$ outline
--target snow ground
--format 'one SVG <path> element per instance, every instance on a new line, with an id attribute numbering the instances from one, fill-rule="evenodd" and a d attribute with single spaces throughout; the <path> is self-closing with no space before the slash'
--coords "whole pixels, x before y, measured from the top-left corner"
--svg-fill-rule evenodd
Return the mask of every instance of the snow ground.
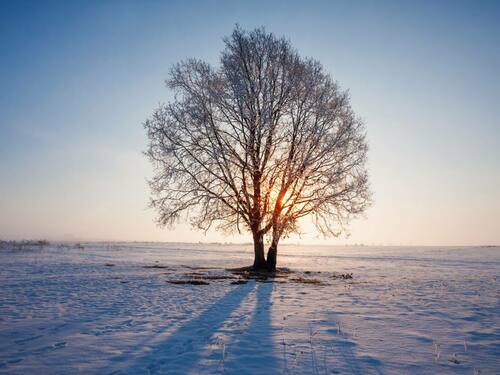
<path id="1" fill-rule="evenodd" d="M 250 246 L 131 243 L 85 243 L 82 248 L 72 244 L 55 244 L 40 250 L 0 250 L 0 374 L 201 374 L 500 374 L 500 247 L 470 248 L 312 247 L 282 246 L 278 262 L 299 273 L 269 282 L 250 281 L 241 285 L 233 285 L 231 280 L 209 280 L 210 285 L 175 285 L 167 282 L 194 272 L 212 275 L 227 275 L 223 267 L 248 265 L 251 261 Z M 298 276 L 321 281 L 320 285 L 291 282 Z M 353 280 L 335 279 L 334 274 L 353 272 Z M 207 270 L 194 270 L 182 265 L 215 267 Z M 168 268 L 143 268 L 148 265 L 164 265 Z"/>

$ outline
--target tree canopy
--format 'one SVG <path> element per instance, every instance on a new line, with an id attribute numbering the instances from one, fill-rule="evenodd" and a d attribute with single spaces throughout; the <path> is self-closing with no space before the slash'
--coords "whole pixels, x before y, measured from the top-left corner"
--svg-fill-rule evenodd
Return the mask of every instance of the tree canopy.
<path id="1" fill-rule="evenodd" d="M 318 61 L 300 56 L 287 39 L 277 37 L 261 28 L 248 32 L 237 27 L 225 41 L 218 68 L 198 59 L 189 59 L 173 66 L 166 85 L 176 94 L 172 102 L 160 106 L 144 124 L 149 138 L 147 154 L 155 166 L 155 174 L 150 183 L 153 195 L 151 203 L 159 214 L 158 220 L 161 225 L 172 225 L 185 213 L 195 227 L 206 230 L 213 226 L 224 231 L 247 230 L 252 233 L 255 245 L 254 267 L 276 267 L 276 249 L 280 238 L 298 230 L 300 218 L 310 215 L 320 233 L 337 236 L 351 218 L 363 212 L 371 201 L 366 167 L 367 147 L 364 124 L 352 111 L 348 93 L 340 88 Z M 265 263 L 262 237 L 270 232 L 274 258 Z"/>

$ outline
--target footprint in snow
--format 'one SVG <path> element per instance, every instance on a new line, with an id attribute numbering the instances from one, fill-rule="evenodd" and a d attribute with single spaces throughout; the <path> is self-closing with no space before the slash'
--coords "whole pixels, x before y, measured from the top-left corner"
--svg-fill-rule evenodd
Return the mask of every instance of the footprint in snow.
<path id="1" fill-rule="evenodd" d="M 41 337 L 43 337 L 43 335 L 36 335 L 38 336 L 34 336 L 23 339 L 16 340 L 15 343 L 19 345 L 21 345 L 27 342 L 32 341 Z"/>
<path id="2" fill-rule="evenodd" d="M 50 352 L 67 346 L 66 342 L 59 342 L 49 346 L 43 347 L 34 351 L 34 353 L 36 353 L 37 354 Z"/>
<path id="3" fill-rule="evenodd" d="M 7 361 L 8 364 L 14 364 L 18 363 L 22 361 L 22 358 L 18 358 L 16 359 L 12 359 Z"/>

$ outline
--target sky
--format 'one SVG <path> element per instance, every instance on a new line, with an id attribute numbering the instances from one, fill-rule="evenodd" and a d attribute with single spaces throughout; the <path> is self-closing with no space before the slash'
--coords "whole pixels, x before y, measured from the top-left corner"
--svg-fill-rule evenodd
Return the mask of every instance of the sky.
<path id="1" fill-rule="evenodd" d="M 351 222 L 348 235 L 324 240 L 307 221 L 302 226 L 302 234 L 287 240 L 295 243 L 393 245 L 475 245 L 500 244 L 500 21 L 500 2 L 490 1 L 168 1 L 0 1 L 0 239 L 42 238 L 52 240 L 214 241 L 251 241 L 250 235 L 230 236 L 215 232 L 203 233 L 191 230 L 185 222 L 172 229 L 159 228 L 154 221 L 156 213 L 148 207 L 149 193 L 147 182 L 153 170 L 142 153 L 148 144 L 142 124 L 159 104 L 173 99 L 164 83 L 172 64 L 194 56 L 217 66 L 224 37 L 231 33 L 236 23 L 246 29 L 264 26 L 266 30 L 288 38 L 302 55 L 317 58 L 342 88 L 350 91 L 353 109 L 366 123 L 370 151 L 368 165 L 374 202 L 364 217 Z"/>

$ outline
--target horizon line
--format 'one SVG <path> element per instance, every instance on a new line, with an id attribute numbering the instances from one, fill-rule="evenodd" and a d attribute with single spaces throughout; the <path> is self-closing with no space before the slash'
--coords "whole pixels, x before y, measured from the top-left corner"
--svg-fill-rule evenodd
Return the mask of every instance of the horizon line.
<path id="1" fill-rule="evenodd" d="M 252 246 L 252 242 L 213 241 L 199 241 L 195 242 L 185 241 L 173 241 L 151 240 L 108 240 L 98 239 L 94 240 L 76 239 L 43 239 L 45 238 L 4 239 L 0 237 L 0 242 L 12 242 L 47 241 L 50 246 L 50 244 L 65 243 L 72 243 L 76 244 L 81 243 L 143 243 L 166 244 L 206 245 L 229 245 Z M 482 244 L 452 244 L 444 245 L 434 244 L 430 245 L 412 244 L 376 244 L 356 243 L 334 244 L 322 244 L 291 242 L 283 242 L 280 246 L 304 246 L 311 247 L 315 246 L 328 247 L 483 247 L 500 247 L 500 244 L 492 244 L 488 243 Z"/>

